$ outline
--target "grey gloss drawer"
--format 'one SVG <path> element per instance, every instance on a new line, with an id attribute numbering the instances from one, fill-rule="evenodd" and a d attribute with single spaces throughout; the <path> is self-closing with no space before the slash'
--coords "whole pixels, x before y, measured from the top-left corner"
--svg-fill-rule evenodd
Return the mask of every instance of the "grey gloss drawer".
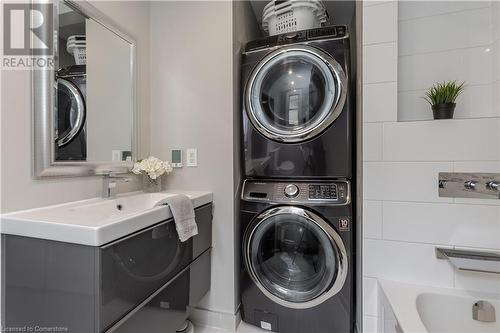
<path id="1" fill-rule="evenodd" d="M 171 281 L 170 281 L 149 299 L 144 305 L 133 311 L 120 323 L 109 331 L 120 333 L 135 333 L 140 332 L 157 333 L 174 333 L 179 326 L 183 323 L 187 316 L 187 307 L 198 303 L 207 292 L 210 286 L 210 250 L 207 250 Z"/>
<path id="2" fill-rule="evenodd" d="M 212 205 L 211 205 L 206 205 L 199 208 L 195 211 L 197 224 L 198 228 L 198 235 L 193 237 L 193 258 L 195 258 L 212 246 Z"/>
<path id="3" fill-rule="evenodd" d="M 210 247 L 211 241 L 211 205 L 207 205 L 194 210 L 199 231 L 197 235 L 185 242 L 180 242 L 173 219 L 170 219 L 103 247 L 100 250 L 101 283 L 100 290 L 100 332 L 108 329 L 166 283 L 189 264 L 196 257 Z"/>
<path id="4" fill-rule="evenodd" d="M 179 242 L 173 219 L 164 221 L 101 247 L 88 246 L 12 235 L 2 235 L 2 265 L 3 327 L 42 326 L 50 327 L 55 326 L 66 327 L 70 333 L 95 333 L 104 332 L 128 316 L 182 271 L 188 268 L 193 261 L 207 263 L 203 259 L 211 245 L 212 205 L 208 204 L 195 210 L 199 234 L 184 243 Z M 197 301 L 209 286 L 211 276 L 208 272 L 203 284 L 189 284 L 189 288 L 179 292 L 187 293 L 188 304 Z M 205 274 L 208 269 L 199 263 L 189 268 L 190 281 Z"/>

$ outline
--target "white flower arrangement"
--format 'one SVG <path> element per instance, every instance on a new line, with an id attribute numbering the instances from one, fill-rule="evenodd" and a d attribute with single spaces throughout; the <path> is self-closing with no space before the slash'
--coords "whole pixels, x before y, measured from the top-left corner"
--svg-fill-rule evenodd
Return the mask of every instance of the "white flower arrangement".
<path id="1" fill-rule="evenodd" d="M 132 171 L 135 174 L 142 174 L 147 175 L 150 182 L 152 183 L 156 183 L 158 178 L 162 175 L 171 173 L 173 169 L 168 161 L 163 161 L 155 157 L 151 156 L 147 158 L 139 161 L 135 163 Z"/>

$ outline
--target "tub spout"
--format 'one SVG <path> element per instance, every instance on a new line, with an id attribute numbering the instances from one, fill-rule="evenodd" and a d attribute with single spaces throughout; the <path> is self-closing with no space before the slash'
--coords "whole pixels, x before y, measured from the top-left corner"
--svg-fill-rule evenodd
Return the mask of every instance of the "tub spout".
<path id="1" fill-rule="evenodd" d="M 496 316 L 495 309 L 492 304 L 486 301 L 478 301 L 473 304 L 472 309 L 472 313 L 473 319 L 478 321 L 485 322 L 495 322 L 496 320 Z"/>

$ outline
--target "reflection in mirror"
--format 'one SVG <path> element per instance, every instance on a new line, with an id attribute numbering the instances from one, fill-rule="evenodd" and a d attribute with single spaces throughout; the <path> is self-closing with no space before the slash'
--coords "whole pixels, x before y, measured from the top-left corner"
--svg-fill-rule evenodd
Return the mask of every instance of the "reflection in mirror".
<path id="1" fill-rule="evenodd" d="M 498 115 L 495 99 L 499 94 L 500 64 L 500 2 L 496 1 L 399 1 L 398 6 L 398 105 L 398 121 L 431 120 L 433 116 L 430 106 L 423 98 L 425 91 L 438 82 L 449 81 L 465 82 L 466 88 L 462 96 L 458 99 L 454 117 L 464 119 L 494 117 Z"/>
<path id="2" fill-rule="evenodd" d="M 54 124 L 54 158 L 56 162 L 73 161 L 127 161 L 132 159 L 133 123 L 134 102 L 133 95 L 132 44 L 98 21 L 73 8 L 71 3 L 59 2 L 57 20 L 57 38 L 55 79 Z"/>

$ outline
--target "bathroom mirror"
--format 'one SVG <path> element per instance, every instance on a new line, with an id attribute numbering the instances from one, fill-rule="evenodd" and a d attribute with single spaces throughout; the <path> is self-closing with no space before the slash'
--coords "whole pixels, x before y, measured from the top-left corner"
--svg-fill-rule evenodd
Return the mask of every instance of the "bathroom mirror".
<path id="1" fill-rule="evenodd" d="M 122 172 L 131 165 L 135 159 L 137 151 L 137 133 L 135 95 L 135 41 L 108 17 L 87 2 L 61 0 L 53 3 L 53 30 L 42 32 L 53 38 L 53 67 L 33 71 L 34 171 L 35 177 L 74 176 L 83 176 L 109 172 Z"/>
<path id="2" fill-rule="evenodd" d="M 439 82 L 450 81 L 465 82 L 466 87 L 463 93 L 458 99 L 454 117 L 458 119 L 466 119 L 498 117 L 498 97 L 500 90 L 500 71 L 498 65 L 500 61 L 500 2 L 496 1 L 399 1 L 397 5 L 398 17 L 397 45 L 398 53 L 397 87 L 398 91 L 398 121 L 417 121 L 433 119 L 431 107 L 423 97 L 425 93 L 430 87 Z"/>

